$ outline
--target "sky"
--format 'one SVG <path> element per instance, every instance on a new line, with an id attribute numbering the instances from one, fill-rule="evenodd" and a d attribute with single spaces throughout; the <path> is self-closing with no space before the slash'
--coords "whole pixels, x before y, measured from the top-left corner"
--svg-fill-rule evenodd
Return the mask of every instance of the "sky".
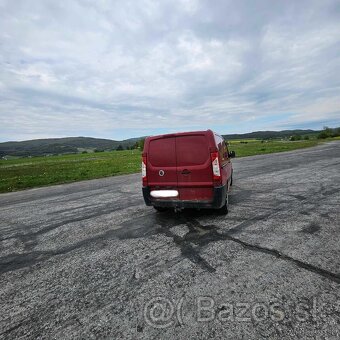
<path id="1" fill-rule="evenodd" d="M 120 140 L 133 137 L 210 128 L 221 134 L 302 128 L 320 129 L 324 126 L 340 126 L 340 1 L 324 0 L 272 1 L 182 0 L 107 0 L 35 0 L 0 0 L 0 141 L 72 136 L 86 136 Z"/>

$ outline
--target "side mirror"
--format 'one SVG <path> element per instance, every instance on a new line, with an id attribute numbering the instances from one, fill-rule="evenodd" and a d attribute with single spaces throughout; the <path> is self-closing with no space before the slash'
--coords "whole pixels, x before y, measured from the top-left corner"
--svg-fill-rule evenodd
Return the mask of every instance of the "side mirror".
<path id="1" fill-rule="evenodd" d="M 229 151 L 229 157 L 231 158 L 235 158 L 236 154 L 235 155 L 235 151 L 231 151 L 230 153 Z"/>

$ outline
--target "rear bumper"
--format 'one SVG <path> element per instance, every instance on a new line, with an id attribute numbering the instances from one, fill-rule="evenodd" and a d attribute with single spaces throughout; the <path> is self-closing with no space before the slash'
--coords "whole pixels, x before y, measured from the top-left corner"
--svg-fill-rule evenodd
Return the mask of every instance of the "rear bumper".
<path id="1" fill-rule="evenodd" d="M 172 199 L 160 200 L 162 199 L 154 199 L 150 194 L 150 188 L 147 186 L 142 188 L 144 200 L 147 206 L 152 206 L 174 208 L 201 208 L 214 209 L 218 209 L 224 206 L 226 198 L 227 190 L 227 184 L 224 186 L 214 187 L 213 192 L 213 199 L 210 201 L 187 201 Z"/>

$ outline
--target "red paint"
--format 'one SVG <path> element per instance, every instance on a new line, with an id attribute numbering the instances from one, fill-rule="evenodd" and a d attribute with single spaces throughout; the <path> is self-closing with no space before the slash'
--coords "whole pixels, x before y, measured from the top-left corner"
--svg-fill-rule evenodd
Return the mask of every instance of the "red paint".
<path id="1" fill-rule="evenodd" d="M 143 178 L 143 186 L 149 186 L 151 190 L 158 189 L 173 189 L 178 190 L 179 196 L 175 200 L 192 201 L 211 201 L 213 198 L 213 188 L 226 185 L 232 174 L 232 165 L 228 154 L 228 150 L 222 137 L 209 130 L 206 131 L 200 131 L 154 136 L 146 138 L 144 146 L 143 158 L 146 162 L 146 177 Z M 215 162 L 215 175 L 213 171 L 213 162 Z"/>

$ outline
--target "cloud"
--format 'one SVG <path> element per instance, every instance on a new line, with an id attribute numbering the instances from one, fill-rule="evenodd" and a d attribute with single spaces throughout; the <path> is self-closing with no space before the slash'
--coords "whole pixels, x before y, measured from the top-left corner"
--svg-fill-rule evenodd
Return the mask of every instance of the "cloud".
<path id="1" fill-rule="evenodd" d="M 117 139 L 161 132 L 213 128 L 221 133 L 242 132 L 263 129 L 277 129 L 293 127 L 318 127 L 340 124 L 340 58 L 340 7 L 337 1 L 297 1 L 274 2 L 185 0 L 165 1 L 80 1 L 57 2 L 49 0 L 36 2 L 0 0 L 0 140 L 87 135 Z"/>

